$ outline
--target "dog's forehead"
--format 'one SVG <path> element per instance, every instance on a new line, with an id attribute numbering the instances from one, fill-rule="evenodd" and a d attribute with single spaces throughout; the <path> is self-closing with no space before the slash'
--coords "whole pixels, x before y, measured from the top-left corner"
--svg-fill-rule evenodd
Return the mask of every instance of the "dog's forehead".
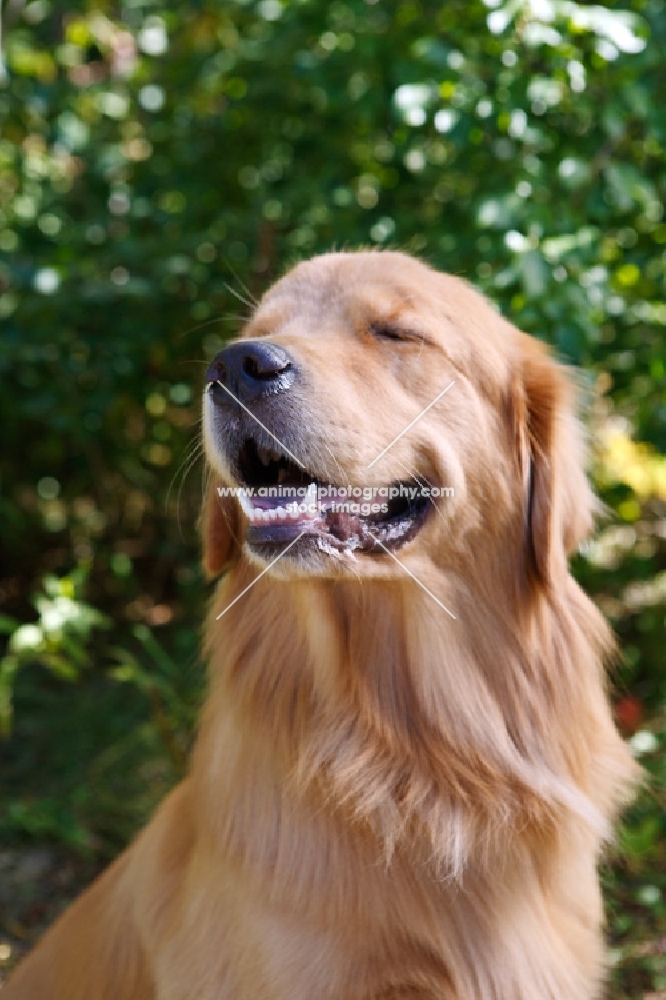
<path id="1" fill-rule="evenodd" d="M 402 310 L 414 309 L 431 297 L 434 283 L 438 276 L 431 269 L 404 254 L 388 252 L 348 252 L 326 254 L 298 264 L 266 292 L 259 305 L 255 319 L 260 325 L 272 325 L 297 316 L 308 318 L 313 315 L 320 317 L 362 320 L 378 315 L 394 314 Z"/>

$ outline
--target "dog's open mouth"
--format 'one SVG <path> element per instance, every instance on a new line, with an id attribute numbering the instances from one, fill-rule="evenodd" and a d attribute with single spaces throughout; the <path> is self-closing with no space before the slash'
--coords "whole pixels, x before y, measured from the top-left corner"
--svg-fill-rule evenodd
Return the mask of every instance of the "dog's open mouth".
<path id="1" fill-rule="evenodd" d="M 378 553 L 401 546 L 415 536 L 425 519 L 430 503 L 417 481 L 399 481 L 386 486 L 361 488 L 326 483 L 303 469 L 277 446 L 268 449 L 249 437 L 241 447 L 236 464 L 241 486 L 239 499 L 249 522 L 246 538 L 249 547 L 262 550 L 283 548 L 300 536 L 307 538 L 325 552 L 347 554 L 360 551 Z"/>

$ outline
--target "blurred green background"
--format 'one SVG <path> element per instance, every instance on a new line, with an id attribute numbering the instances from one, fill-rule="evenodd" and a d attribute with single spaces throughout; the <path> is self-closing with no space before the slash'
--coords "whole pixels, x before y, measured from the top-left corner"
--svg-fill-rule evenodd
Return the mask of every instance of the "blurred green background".
<path id="1" fill-rule="evenodd" d="M 595 481 L 611 513 L 576 564 L 575 572 L 613 622 L 623 650 L 616 678 L 618 723 L 654 780 L 631 811 L 605 870 L 614 998 L 666 998 L 666 633 L 666 219 L 666 3 L 653 0 L 595 6 L 570 0 L 332 0 L 62 2 L 9 0 L 3 5 L 0 80 L 0 523 L 3 656 L 0 660 L 0 967 L 9 967 L 75 890 L 122 847 L 183 768 L 204 680 L 196 646 L 207 595 L 198 562 L 196 520 L 201 498 L 199 399 L 205 363 L 247 316 L 250 301 L 293 261 L 333 247 L 400 247 L 476 283 L 520 326 L 553 344 L 560 357 L 583 368 L 589 385 Z"/>

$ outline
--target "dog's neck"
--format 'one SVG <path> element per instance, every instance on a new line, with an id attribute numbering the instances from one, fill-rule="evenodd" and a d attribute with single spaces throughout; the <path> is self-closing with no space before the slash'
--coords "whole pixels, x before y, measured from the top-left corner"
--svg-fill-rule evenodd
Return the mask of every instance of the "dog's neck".
<path id="1" fill-rule="evenodd" d="M 555 746 L 563 704 L 586 706 L 581 725 L 605 723 L 605 707 L 572 689 L 586 685 L 576 661 L 599 658 L 598 620 L 577 588 L 571 591 L 572 609 L 539 625 L 539 640 L 562 645 L 559 690 L 546 693 L 551 715 L 530 708 L 545 701 L 537 651 L 521 646 L 503 622 L 512 621 L 498 596 L 494 606 L 480 607 L 478 595 L 458 593 L 458 621 L 454 621 L 415 583 L 392 580 L 345 581 L 260 579 L 241 596 L 258 572 L 242 561 L 220 587 L 212 606 L 207 650 L 211 688 L 194 757 L 193 776 L 214 818 L 222 798 L 228 827 L 229 808 L 241 808 L 244 823 L 251 824 L 253 810 L 293 813 L 303 789 L 326 810 L 377 837 L 388 857 L 404 838 L 417 839 L 447 874 L 459 874 L 472 851 L 492 858 L 492 839 L 506 843 L 500 829 L 506 824 L 534 827 L 535 836 L 543 837 L 564 809 L 591 825 L 599 823 L 593 795 L 586 787 L 587 762 L 569 762 L 564 742 L 555 758 L 546 759 L 544 748 Z M 587 662 L 583 674 L 599 668 Z"/>

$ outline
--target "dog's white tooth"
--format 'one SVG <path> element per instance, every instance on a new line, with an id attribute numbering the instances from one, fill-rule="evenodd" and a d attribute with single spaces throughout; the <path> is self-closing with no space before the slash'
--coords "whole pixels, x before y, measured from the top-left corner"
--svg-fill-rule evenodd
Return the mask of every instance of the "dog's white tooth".
<path id="1" fill-rule="evenodd" d="M 287 477 L 287 469 L 283 468 L 279 470 L 278 475 L 278 479 L 277 481 L 279 486 Z"/>
<path id="2" fill-rule="evenodd" d="M 254 509 L 252 502 L 244 490 L 240 490 L 238 493 L 239 502 L 244 512 L 251 521 L 255 510 Z"/>
<path id="3" fill-rule="evenodd" d="M 263 446 L 257 446 L 257 454 L 260 460 L 264 466 L 268 466 L 271 460 L 272 456 L 268 449 Z"/>

